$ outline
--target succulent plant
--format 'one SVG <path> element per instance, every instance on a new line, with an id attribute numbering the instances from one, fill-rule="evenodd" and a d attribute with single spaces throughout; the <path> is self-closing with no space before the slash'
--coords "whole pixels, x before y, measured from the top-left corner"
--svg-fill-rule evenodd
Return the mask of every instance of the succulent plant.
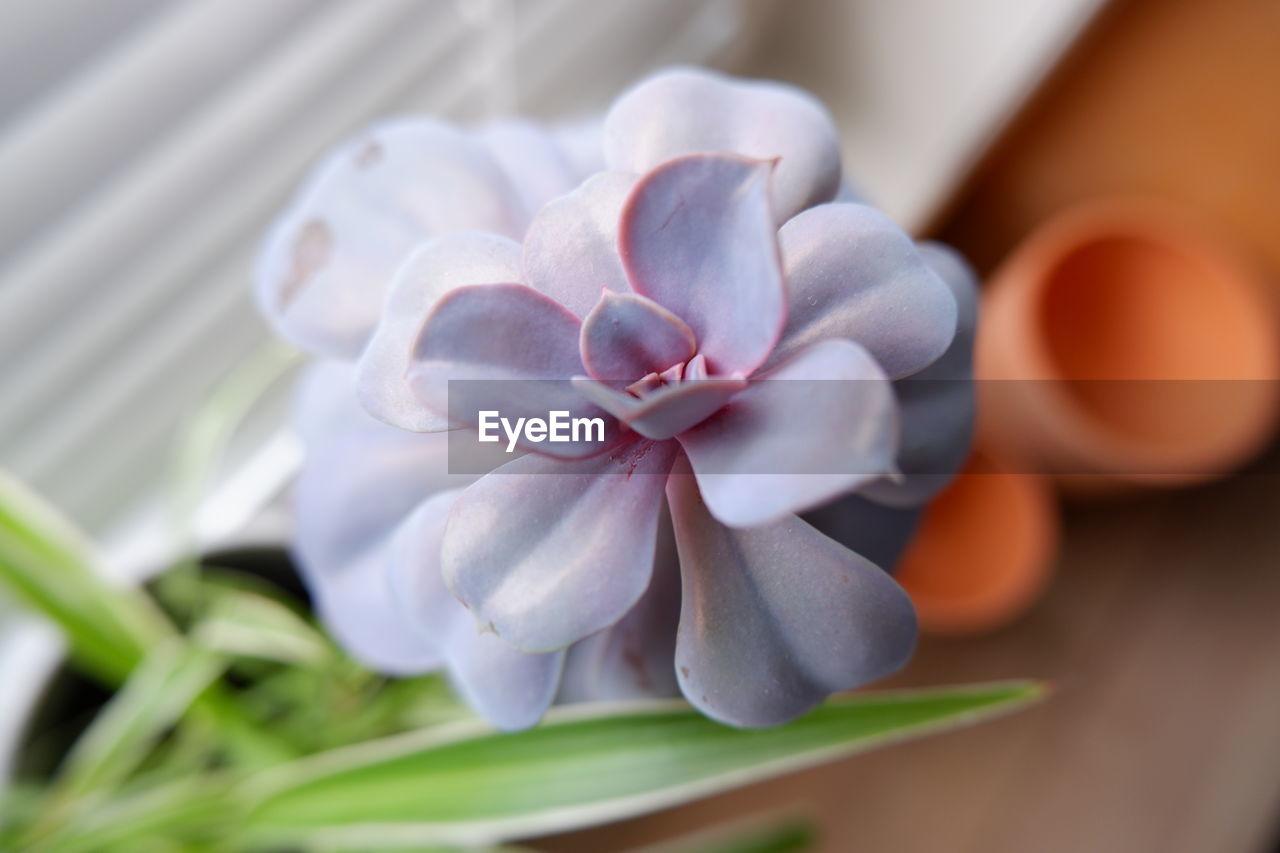
<path id="1" fill-rule="evenodd" d="M 326 621 L 357 657 L 387 672 L 417 672 L 444 665 L 473 706 L 503 728 L 530 726 L 553 701 L 681 692 L 709 716 L 739 726 L 775 725 L 799 715 L 833 692 L 858 686 L 900 667 L 915 645 L 915 619 L 909 600 L 881 565 L 904 543 L 915 511 L 962 461 L 971 420 L 972 279 L 962 262 L 940 247 L 918 245 L 882 214 L 863 204 L 833 201 L 842 185 L 835 127 L 817 101 L 793 88 L 679 69 L 643 81 L 616 101 L 603 123 L 602 168 L 570 188 L 543 170 L 548 158 L 504 159 L 505 196 L 455 153 L 484 146 L 456 129 L 440 152 L 423 145 L 416 177 L 450 175 L 444 183 L 368 181 L 351 146 L 278 226 L 263 263 L 267 311 L 293 338 L 349 362 L 316 367 L 298 414 L 310 451 L 298 489 L 297 551 Z M 474 428 L 479 412 L 494 410 L 518 419 L 561 410 L 604 422 L 604 441 L 521 442 L 522 456 L 495 454 L 470 474 L 451 474 L 449 429 Z M 376 244 L 378 264 L 356 265 L 384 218 L 403 220 L 408 198 L 431 199 L 414 238 Z M 297 249 L 310 221 L 332 230 L 329 255 Z M 351 355 L 359 349 L 358 398 L 383 425 L 352 411 Z M 327 195 L 359 199 L 334 217 L 313 200 Z M 822 506 L 832 538 L 796 514 Z M 291 271 L 300 265 L 307 280 L 293 296 Z M 375 328 L 367 309 L 386 294 Z M 886 524 L 884 513 L 901 512 L 907 523 Z"/>

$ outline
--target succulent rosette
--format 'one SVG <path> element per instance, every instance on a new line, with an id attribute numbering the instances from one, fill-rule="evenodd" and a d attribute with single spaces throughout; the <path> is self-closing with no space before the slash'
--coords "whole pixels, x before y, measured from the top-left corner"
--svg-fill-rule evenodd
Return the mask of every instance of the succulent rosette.
<path id="1" fill-rule="evenodd" d="M 738 725 L 771 725 L 796 716 L 826 695 L 889 673 L 908 657 L 916 634 L 910 604 L 884 571 L 904 546 L 919 508 L 964 458 L 971 415 L 972 279 L 962 262 L 940 246 L 916 246 L 878 212 L 844 200 L 835 132 L 818 102 L 789 87 L 683 69 L 656 75 L 624 95 L 599 125 L 551 129 L 511 120 L 470 132 L 428 119 L 386 122 L 339 149 L 317 170 L 273 228 L 258 266 L 257 295 L 264 313 L 282 336 L 324 357 L 304 376 L 295 418 L 308 452 L 296 491 L 295 553 L 322 619 L 353 656 L 391 675 L 444 669 L 476 710 L 504 729 L 532 725 L 552 702 L 674 694 L 678 689 L 711 716 Z M 497 453 L 470 474 L 449 474 L 450 381 L 469 380 L 464 412 L 483 404 L 516 414 L 562 407 L 607 418 L 609 441 L 595 445 L 527 445 L 519 459 Z M 353 404 L 353 360 L 359 357 L 360 399 L 380 423 Z M 816 506 L 809 516 L 831 539 L 795 515 Z"/>
<path id="2" fill-rule="evenodd" d="M 521 236 L 495 229 L 458 231 L 427 240 L 396 267 L 377 329 L 362 352 L 358 385 L 364 407 L 387 423 L 423 433 L 471 424 L 482 408 L 517 416 L 561 409 L 607 421 L 604 442 L 524 443 L 525 453 L 463 483 L 454 480 L 418 487 L 419 503 L 391 498 L 421 464 L 440 478 L 447 438 L 403 435 L 438 454 L 434 464 L 405 457 L 368 478 L 368 495 L 355 488 L 337 453 L 330 482 L 300 484 L 300 504 L 329 502 L 314 518 L 322 526 L 383 504 L 385 524 L 351 524 L 347 544 L 308 549 L 300 529 L 300 551 L 346 572 L 351 585 L 380 586 L 376 600 L 352 592 L 328 608 L 368 633 L 391 624 L 391 612 L 423 646 L 486 688 L 466 693 L 483 713 L 505 726 L 528 725 L 554 699 L 669 691 L 673 683 L 707 715 L 740 726 L 772 725 L 791 719 L 832 693 L 877 679 L 903 664 L 915 644 L 915 619 L 907 596 L 867 554 L 887 563 L 905 540 L 912 514 L 958 463 L 969 440 L 972 280 L 961 263 L 943 249 L 919 246 L 870 206 L 832 201 L 841 186 L 835 129 L 819 104 L 794 88 L 677 70 L 650 78 L 620 98 L 604 125 L 604 170 L 537 210 Z M 797 515 L 835 501 L 841 507 L 838 542 Z M 461 642 L 495 654 L 462 665 Z M 409 646 L 388 639 L 392 654 Z M 430 652 L 410 664 L 431 665 Z"/>

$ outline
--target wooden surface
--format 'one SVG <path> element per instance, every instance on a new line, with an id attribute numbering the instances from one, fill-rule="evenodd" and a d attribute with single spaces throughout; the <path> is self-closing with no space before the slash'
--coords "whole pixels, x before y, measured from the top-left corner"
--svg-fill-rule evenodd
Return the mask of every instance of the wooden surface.
<path id="1" fill-rule="evenodd" d="M 1053 700 L 1020 716 L 872 754 L 645 818 L 547 840 L 539 847 L 561 853 L 599 853 L 664 839 L 692 829 L 790 807 L 816 815 L 824 831 L 823 851 L 966 853 L 1230 853 L 1274 850 L 1280 814 L 1280 476 L 1279 450 L 1255 471 L 1208 487 L 1069 508 L 1058 575 L 1045 600 L 1017 625 L 975 640 L 925 641 L 912 666 L 893 683 L 920 685 L 1015 676 L 1048 676 L 1059 684 Z M 1275 0 L 1119 0 L 980 170 L 939 231 L 987 270 L 1040 220 L 1073 201 L 1118 191 L 1146 191 L 1192 202 L 1245 240 L 1280 273 L 1280 3 Z"/>
<path id="2" fill-rule="evenodd" d="M 997 634 L 968 641 L 927 641 L 898 684 L 929 684 L 1033 674 L 1055 679 L 1057 695 L 1037 709 L 1001 721 L 867 755 L 655 816 L 560 838 L 545 849 L 577 853 L 618 850 L 709 824 L 791 806 L 819 818 L 828 851 L 1071 853 L 1220 853 L 1267 850 L 1280 795 L 1280 538 L 1276 536 L 1280 492 L 1271 476 L 1244 476 L 1215 486 L 1110 505 L 1079 506 L 1068 513 L 1069 536 L 1055 585 L 1040 606 L 1019 624 Z"/>

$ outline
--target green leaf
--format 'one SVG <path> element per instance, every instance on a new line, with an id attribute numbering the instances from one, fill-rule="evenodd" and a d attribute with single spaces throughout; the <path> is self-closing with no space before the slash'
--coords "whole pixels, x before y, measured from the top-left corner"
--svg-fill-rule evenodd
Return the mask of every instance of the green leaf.
<path id="1" fill-rule="evenodd" d="M 332 649 L 322 636 L 301 617 L 287 606 L 266 596 L 243 590 L 206 585 L 205 590 L 214 598 L 205 616 L 192 632 L 192 640 L 208 649 L 235 656 L 258 658 L 288 664 L 312 666 L 325 662 L 331 657 Z"/>
<path id="2" fill-rule="evenodd" d="M 166 617 L 142 589 L 112 585 L 97 567 L 95 553 L 84 537 L 64 517 L 14 479 L 0 471 L 0 586 L 23 604 L 54 622 L 69 644 L 71 657 L 83 670 L 109 686 L 122 684 L 150 649 L 179 637 Z M 234 752 L 259 765 L 292 757 L 292 752 L 268 731 L 260 730 L 226 692 L 213 689 L 202 695 L 196 716 L 216 726 Z"/>
<path id="3" fill-rule="evenodd" d="M 173 566 L 157 579 L 157 588 L 162 601 L 185 617 L 196 615 L 202 609 L 201 582 L 197 552 L 197 516 L 214 475 L 225 458 L 236 434 L 255 405 L 297 365 L 301 353 L 272 340 L 237 363 L 213 388 L 179 431 L 173 450 L 169 478 L 172 532 L 178 555 Z M 190 613 L 175 607 L 179 603 L 190 606 Z"/>
<path id="4" fill-rule="evenodd" d="M 131 791 L 104 801 L 93 803 L 97 807 L 79 809 L 71 816 L 23 840 L 21 849 L 26 853 L 98 853 L 139 850 L 142 844 L 160 839 L 182 840 L 212 838 L 233 834 L 239 819 L 234 789 L 223 780 L 209 777 L 193 777 L 138 791 Z M 178 849 L 192 849 L 188 843 Z"/>
<path id="5" fill-rule="evenodd" d="M 197 698 L 222 672 L 225 661 L 207 651 L 186 646 L 175 640 L 158 646 L 150 653 L 77 742 L 69 755 L 56 783 L 55 797 L 71 800 L 94 790 L 109 789 L 123 781 L 137 768 L 160 737 L 184 715 Z"/>
<path id="6" fill-rule="evenodd" d="M 301 353 L 277 341 L 271 341 L 250 353 L 222 378 L 193 413 L 178 435 L 171 466 L 171 493 L 177 531 L 190 544 L 194 530 L 194 517 L 205 494 L 208 483 L 236 433 L 255 404 L 300 362 Z"/>
<path id="7" fill-rule="evenodd" d="M 718 725 L 681 702 L 654 702 L 611 707 L 583 706 L 555 710 L 540 727 L 505 735 L 469 723 L 391 738 L 308 758 L 258 776 L 244 791 L 254 801 L 245 827 L 253 836 L 271 842 L 335 847 L 457 843 L 489 843 L 607 822 L 677 804 L 880 746 L 998 716 L 1038 700 L 1045 691 L 1040 683 L 1021 681 L 926 690 L 855 694 L 835 698 L 799 720 L 775 729 L 745 730 Z"/>
<path id="8" fill-rule="evenodd" d="M 149 647 L 172 633 L 165 618 L 140 591 L 112 586 L 95 567 L 95 554 L 82 535 L 57 512 L 15 480 L 0 471 L 0 585 L 22 603 L 55 622 L 69 641 L 72 656 L 86 669 L 110 683 L 120 683 Z"/>
<path id="9" fill-rule="evenodd" d="M 9 779 L 0 791 L 0 850 L 12 850 L 19 849 L 17 842 L 21 832 L 36 816 L 44 802 L 45 789 L 39 785 L 28 782 L 19 782 Z"/>

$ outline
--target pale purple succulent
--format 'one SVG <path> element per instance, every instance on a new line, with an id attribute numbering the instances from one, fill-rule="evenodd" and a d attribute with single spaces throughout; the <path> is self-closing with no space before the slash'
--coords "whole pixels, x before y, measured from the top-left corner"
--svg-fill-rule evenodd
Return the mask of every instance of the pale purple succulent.
<path id="1" fill-rule="evenodd" d="M 915 617 L 903 591 L 874 563 L 807 524 L 795 513 L 842 499 L 841 541 L 890 560 L 910 524 L 881 529 L 882 505 L 902 507 L 906 519 L 958 462 L 968 441 L 972 287 L 967 271 L 941 249 L 921 248 L 869 206 L 829 202 L 840 187 L 839 155 L 830 121 L 814 100 L 785 86 L 734 81 L 704 72 L 678 71 L 653 77 L 619 99 L 605 123 L 605 171 L 539 210 L 519 242 L 500 233 L 456 232 L 426 242 L 399 266 L 376 333 L 362 354 L 359 386 L 363 404 L 382 420 L 417 431 L 441 429 L 479 404 L 517 414 L 560 407 L 608 414 L 606 446 L 540 444 L 463 487 L 441 479 L 440 437 L 403 436 L 434 448 L 437 484 L 398 497 L 420 463 L 406 456 L 368 477 L 368 493 L 351 486 L 357 450 L 337 450 L 326 481 L 301 484 L 300 504 L 324 504 L 310 524 L 344 528 L 343 514 L 378 514 L 386 523 L 345 525 L 350 542 L 308 548 L 305 524 L 299 550 L 359 587 L 326 607 L 331 618 L 387 640 L 390 654 L 405 649 L 388 613 L 428 650 L 416 667 L 447 659 L 480 710 L 506 727 L 530 724 L 555 696 L 568 649 L 563 694 L 576 698 L 666 690 L 673 674 L 688 699 L 713 717 L 739 725 L 771 725 L 793 718 L 832 692 L 866 683 L 899 667 L 914 646 Z M 449 407 L 449 382 L 470 394 L 461 410 Z"/>
<path id="2" fill-rule="evenodd" d="M 473 708 L 503 728 L 523 728 L 536 722 L 556 694 L 577 700 L 675 694 L 669 662 L 677 610 L 675 583 L 657 582 L 625 623 L 577 645 L 566 668 L 565 654 L 529 657 L 474 629 L 473 620 L 455 599 L 443 599 L 426 626 L 406 610 L 389 585 L 395 533 L 419 505 L 444 489 L 461 487 L 476 478 L 447 474 L 445 436 L 413 434 L 378 423 L 355 404 L 353 364 L 376 324 L 392 274 L 412 249 L 434 235 L 476 227 L 520 237 L 533 212 L 601 167 L 598 120 L 545 128 L 525 121 L 503 120 L 470 131 L 430 119 L 404 119 L 380 124 L 338 148 L 318 167 L 269 233 L 259 259 L 255 291 L 264 314 L 283 337 L 324 357 L 303 372 L 294 419 L 307 454 L 295 491 L 294 553 L 319 615 L 337 639 L 355 657 L 380 672 L 407 675 L 444 669 Z M 634 627 L 656 613 L 666 620 L 666 667 L 660 638 L 640 637 Z M 672 554 L 666 575 L 677 583 Z"/>
<path id="3" fill-rule="evenodd" d="M 442 576 L 403 571 L 431 531 L 416 522 L 477 477 L 448 474 L 446 435 L 408 433 L 373 420 L 353 403 L 351 365 L 326 360 L 309 367 L 300 384 L 296 414 L 308 455 L 295 490 L 295 553 L 320 616 L 341 645 L 370 668 L 396 676 L 445 670 L 460 694 L 475 710 L 503 729 L 519 729 L 536 723 L 553 700 L 613 700 L 675 693 L 675 680 L 671 662 L 678 611 L 678 575 L 671 540 L 657 550 L 653 584 L 625 620 L 562 653 L 531 655 L 516 650 L 491 633 L 478 632 L 471 614 L 444 589 Z"/>
<path id="4" fill-rule="evenodd" d="M 623 96 L 608 116 L 602 148 L 590 124 L 569 132 L 506 121 L 473 133 L 423 119 L 383 124 L 333 154 L 276 224 L 259 264 L 257 293 L 265 314 L 286 338 L 337 361 L 315 364 L 304 380 L 297 419 L 308 453 L 298 486 L 295 550 L 321 616 L 347 649 L 374 669 L 400 675 L 446 668 L 468 702 L 502 728 L 531 726 L 552 702 L 684 692 L 710 715 L 745 726 L 780 723 L 823 697 L 894 668 L 911 650 L 915 623 L 901 591 L 864 556 L 889 566 L 905 543 L 918 509 L 964 457 L 971 414 L 972 278 L 946 249 L 914 245 L 885 219 L 864 206 L 822 204 L 842 189 L 836 136 L 821 105 L 794 89 L 693 71 L 658 74 Z M 615 448 L 576 462 L 528 455 L 485 476 L 448 474 L 448 439 L 380 425 L 353 405 L 351 360 L 361 354 L 362 402 L 381 419 L 418 432 L 446 428 L 442 383 L 470 376 L 576 378 L 577 385 L 532 383 L 516 408 L 546 396 L 610 409 Z M 843 406 L 851 429 L 802 454 L 783 410 L 838 416 Z M 803 382 L 752 382 L 760 376 L 857 377 L 839 399 L 794 399 Z M 685 227 L 647 228 L 664 246 L 635 239 L 682 194 L 708 208 Z M 838 495 L 809 517 L 844 548 L 791 514 Z M 467 304 L 497 315 L 461 318 Z M 461 344 L 442 367 L 433 354 Z"/>
<path id="5" fill-rule="evenodd" d="M 430 118 L 403 118 L 380 123 L 338 147 L 313 172 L 270 230 L 255 269 L 255 294 L 260 310 L 280 336 L 304 349 L 329 358 L 356 359 L 376 326 L 393 273 L 407 255 L 427 238 L 454 231 L 476 229 L 521 239 L 532 215 L 548 201 L 568 191 L 601 167 L 598 122 L 586 122 L 547 127 L 520 120 L 495 121 L 472 130 Z"/>

